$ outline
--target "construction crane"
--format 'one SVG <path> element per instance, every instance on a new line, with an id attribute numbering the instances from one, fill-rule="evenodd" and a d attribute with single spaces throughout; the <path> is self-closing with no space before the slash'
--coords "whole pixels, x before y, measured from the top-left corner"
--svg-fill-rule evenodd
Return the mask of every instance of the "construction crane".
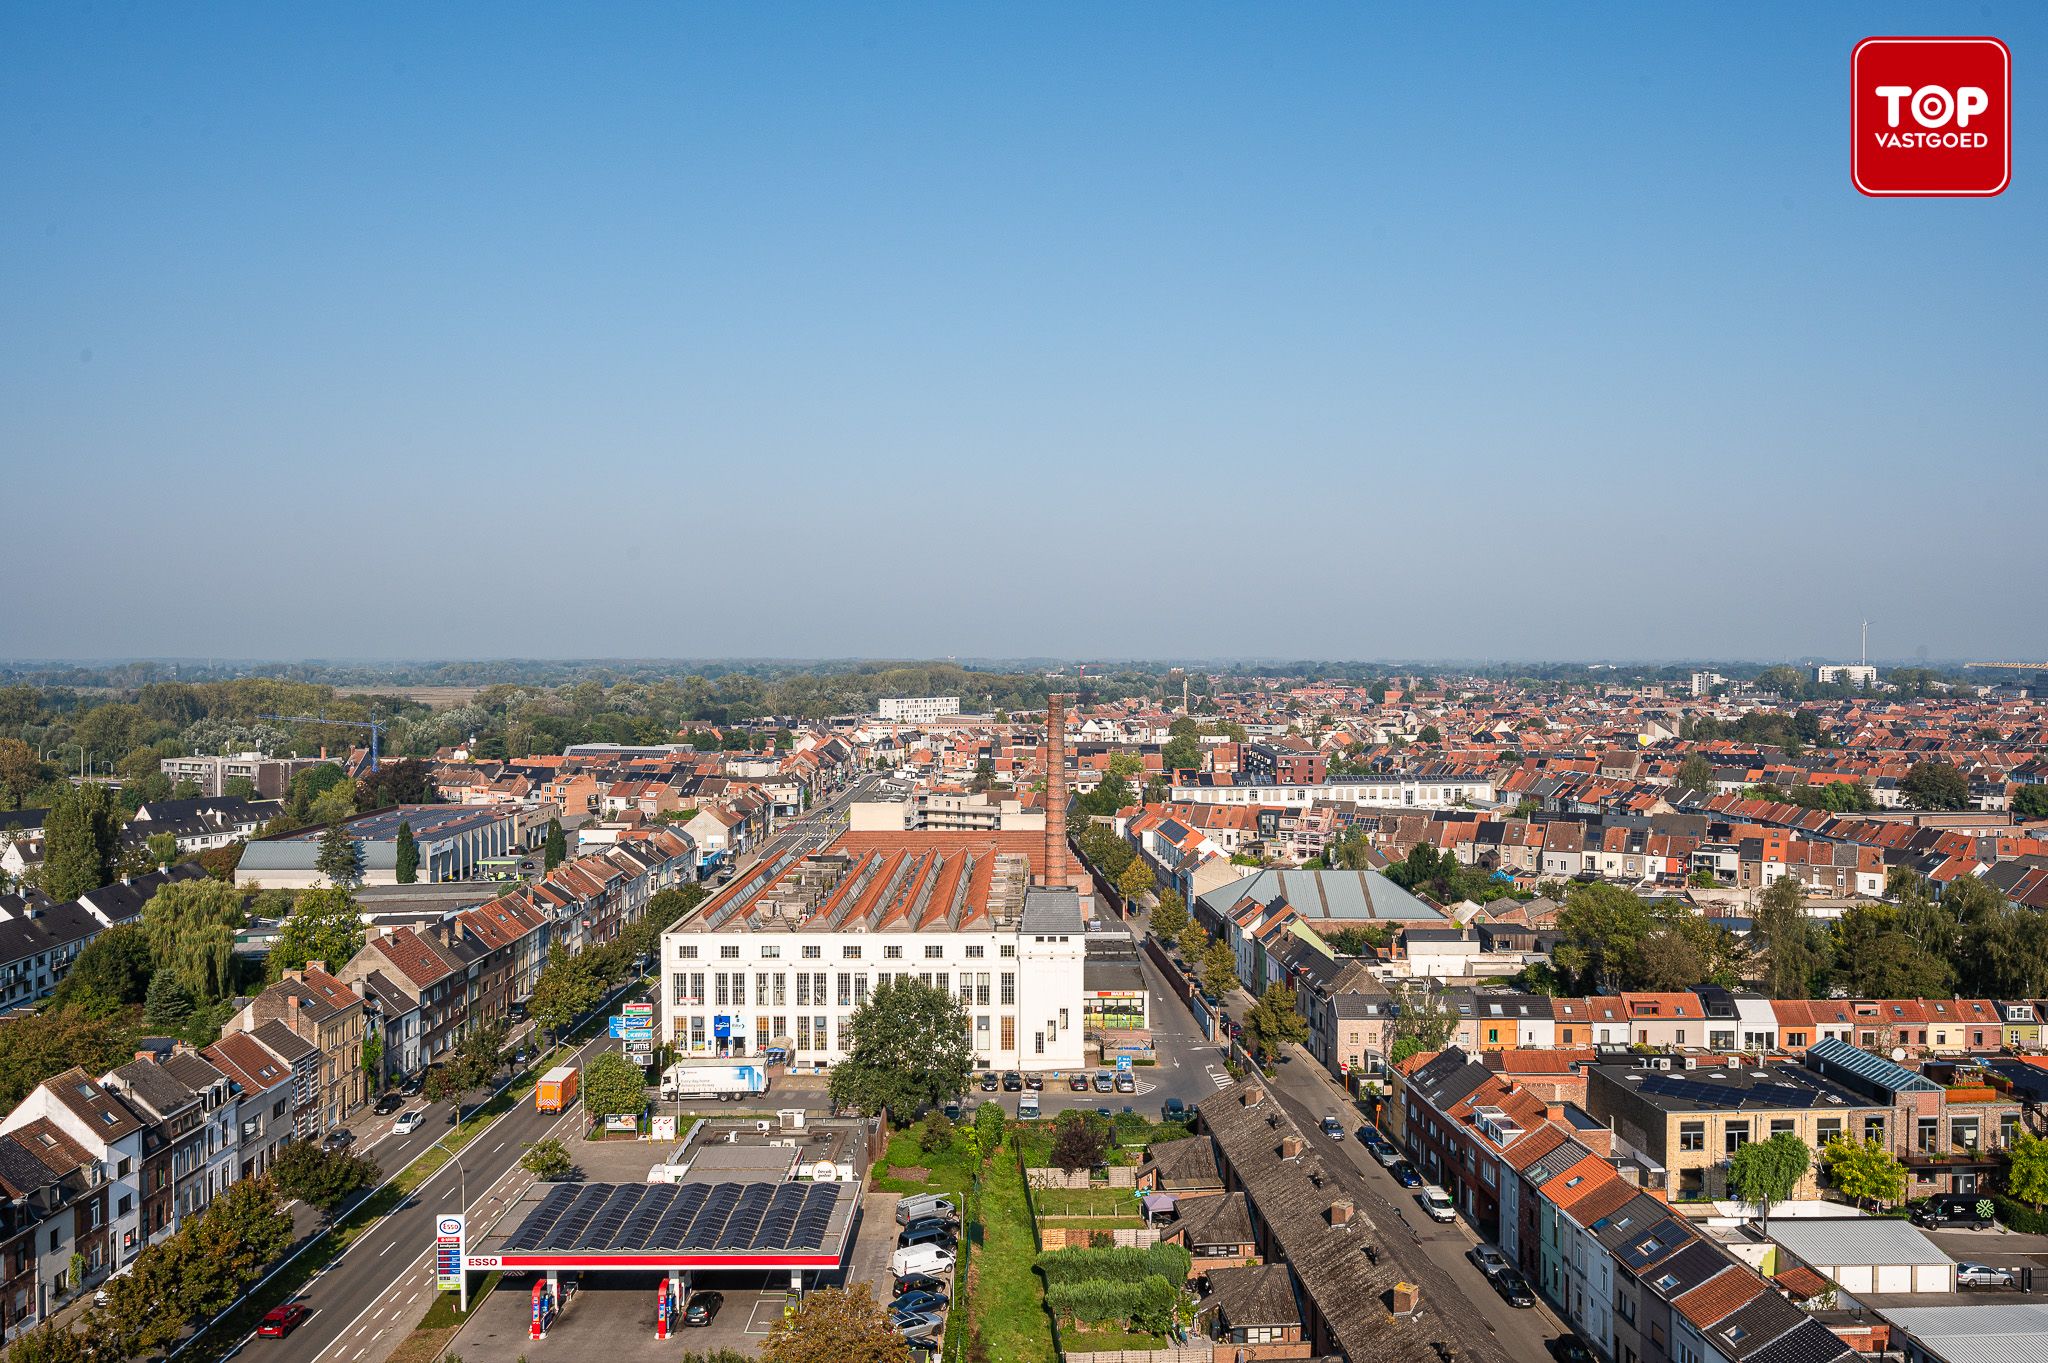
<path id="1" fill-rule="evenodd" d="M 1965 662 L 1964 667 L 1978 669 L 2036 671 L 2048 671 L 2048 662 Z"/>
<path id="2" fill-rule="evenodd" d="M 381 721 L 355 721 L 329 718 L 325 716 L 291 716 L 272 714 L 262 714 L 258 718 L 288 723 L 317 724 L 366 729 L 370 732 L 370 771 L 375 772 L 379 765 L 381 733 L 386 724 Z"/>

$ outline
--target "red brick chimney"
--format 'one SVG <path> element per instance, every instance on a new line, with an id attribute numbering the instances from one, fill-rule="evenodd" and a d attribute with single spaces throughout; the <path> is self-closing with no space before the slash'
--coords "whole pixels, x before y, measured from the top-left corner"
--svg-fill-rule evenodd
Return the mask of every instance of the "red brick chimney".
<path id="1" fill-rule="evenodd" d="M 1047 781 L 1042 883 L 1049 887 L 1065 887 L 1070 881 L 1066 827 L 1068 797 L 1065 774 L 1065 695 L 1055 693 L 1048 696 L 1047 723 Z"/>

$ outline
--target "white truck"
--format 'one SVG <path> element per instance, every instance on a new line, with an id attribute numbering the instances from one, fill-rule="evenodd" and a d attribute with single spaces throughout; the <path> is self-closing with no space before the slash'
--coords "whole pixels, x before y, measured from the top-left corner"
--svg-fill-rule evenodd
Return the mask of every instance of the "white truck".
<path id="1" fill-rule="evenodd" d="M 673 1064 L 664 1072 L 661 1082 L 661 1096 L 672 1101 L 711 1098 L 728 1101 L 762 1095 L 769 1089 L 765 1069 L 762 1065 L 737 1062 L 696 1062 L 684 1061 Z"/>

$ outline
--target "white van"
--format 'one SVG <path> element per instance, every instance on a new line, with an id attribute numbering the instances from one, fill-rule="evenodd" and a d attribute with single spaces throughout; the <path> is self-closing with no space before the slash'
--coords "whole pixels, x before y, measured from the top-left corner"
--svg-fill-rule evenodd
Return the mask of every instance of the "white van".
<path id="1" fill-rule="evenodd" d="M 894 1251 L 890 1263 L 892 1274 L 898 1279 L 910 1273 L 942 1274 L 950 1272 L 954 1265 L 955 1257 L 952 1252 L 927 1244 L 907 1247 Z"/>
<path id="2" fill-rule="evenodd" d="M 1019 1120 L 1026 1120 L 1037 1119 L 1041 1114 L 1039 1093 L 1026 1091 L 1019 1099 L 1018 1116 Z"/>
<path id="3" fill-rule="evenodd" d="M 1427 1215 L 1434 1220 L 1447 1223 L 1455 1220 L 1457 1215 L 1454 1202 L 1445 1190 L 1435 1185 L 1426 1185 L 1418 1192 L 1417 1197 Z"/>

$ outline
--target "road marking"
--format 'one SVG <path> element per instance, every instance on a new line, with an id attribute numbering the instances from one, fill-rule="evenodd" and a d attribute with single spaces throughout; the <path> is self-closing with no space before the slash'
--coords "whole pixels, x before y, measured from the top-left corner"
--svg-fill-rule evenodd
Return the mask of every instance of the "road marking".
<path id="1" fill-rule="evenodd" d="M 395 1239 L 386 1244 L 378 1253 L 378 1258 L 389 1252 L 394 1246 L 396 1242 Z"/>
<path id="2" fill-rule="evenodd" d="M 506 1141 L 500 1140 L 497 1144 L 492 1147 L 492 1154 L 504 1147 Z"/>

